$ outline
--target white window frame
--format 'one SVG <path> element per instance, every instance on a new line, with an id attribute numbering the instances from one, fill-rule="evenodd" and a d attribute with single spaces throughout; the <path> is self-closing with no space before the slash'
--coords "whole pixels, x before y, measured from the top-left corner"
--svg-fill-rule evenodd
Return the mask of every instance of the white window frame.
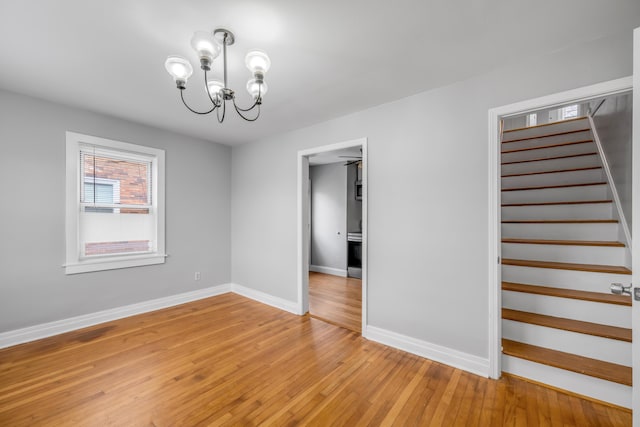
<path id="1" fill-rule="evenodd" d="M 141 266 L 165 263 L 165 202 L 164 198 L 165 178 L 165 150 L 66 131 L 66 251 L 65 274 L 73 274 Z M 82 146 L 90 145 L 109 150 L 115 150 L 130 153 L 133 157 L 137 154 L 152 158 L 151 166 L 152 182 L 152 205 L 155 212 L 156 226 L 156 239 L 155 252 L 141 253 L 83 257 L 80 246 L 80 229 L 79 224 L 81 204 L 82 178 L 80 159 L 80 151 Z"/>

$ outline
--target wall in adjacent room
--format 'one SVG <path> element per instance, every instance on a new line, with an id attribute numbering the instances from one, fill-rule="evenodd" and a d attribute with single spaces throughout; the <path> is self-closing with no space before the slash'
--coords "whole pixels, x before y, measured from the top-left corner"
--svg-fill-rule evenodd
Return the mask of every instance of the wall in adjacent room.
<path id="1" fill-rule="evenodd" d="M 229 147 L 114 118 L 7 92 L 0 90 L 0 181 L 4 190 L 0 215 L 2 234 L 0 245 L 0 332 L 16 329 L 181 293 L 230 282 L 230 169 L 231 151 Z M 62 267 L 65 260 L 65 131 L 72 131 L 166 150 L 166 250 L 169 255 L 165 264 L 66 276 Z M 201 271 L 201 281 L 194 281 L 194 271 Z"/>
<path id="2" fill-rule="evenodd" d="M 368 142 L 368 325 L 484 358 L 488 357 L 488 211 L 489 175 L 488 110 L 495 107 L 630 75 L 632 71 L 632 34 L 626 33 L 592 41 L 542 57 L 535 57 L 497 69 L 487 74 L 302 129 L 232 148 L 232 282 L 291 301 L 297 301 L 297 152 L 303 149 L 366 137 Z"/>
<path id="3" fill-rule="evenodd" d="M 335 274 L 340 273 L 346 275 L 347 263 L 346 228 L 347 218 L 346 196 L 347 186 L 347 171 L 342 163 L 311 166 L 308 171 L 311 182 L 311 265 L 337 270 Z"/>
<path id="4" fill-rule="evenodd" d="M 621 204 L 622 209 L 630 231 L 632 227 L 631 221 L 632 217 L 631 209 L 632 201 L 632 122 L 632 95 L 630 93 L 607 98 L 593 118 L 595 127 L 602 144 Z"/>

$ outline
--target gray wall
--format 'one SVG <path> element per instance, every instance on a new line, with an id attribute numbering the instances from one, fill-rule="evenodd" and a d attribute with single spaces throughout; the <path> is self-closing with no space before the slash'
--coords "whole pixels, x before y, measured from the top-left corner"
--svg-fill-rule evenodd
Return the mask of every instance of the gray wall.
<path id="1" fill-rule="evenodd" d="M 84 314 L 230 282 L 230 169 L 231 151 L 228 147 L 113 118 L 6 92 L 0 90 L 0 180 L 3 190 L 0 213 L 0 332 Z M 66 276 L 62 267 L 65 258 L 65 135 L 66 130 L 166 149 L 166 250 L 169 255 L 165 264 Z M 194 281 L 194 271 L 201 271 L 201 281 Z"/>
<path id="2" fill-rule="evenodd" d="M 631 133 L 632 127 L 632 94 L 626 94 L 607 98 L 604 103 L 593 118 L 595 126 L 603 147 L 620 200 L 622 209 L 631 232 L 632 223 L 631 209 L 632 203 L 632 137 Z"/>
<path id="3" fill-rule="evenodd" d="M 346 167 L 347 171 L 347 232 L 356 232 L 361 231 L 360 227 L 362 216 L 362 201 L 355 199 L 355 182 L 358 176 L 358 168 L 357 164 L 353 164 Z"/>
<path id="4" fill-rule="evenodd" d="M 309 167 L 309 174 L 311 181 L 311 265 L 331 268 L 346 271 L 347 267 L 346 227 L 347 218 L 346 193 L 347 173 L 343 163 L 330 164 L 313 166 Z"/>
<path id="5" fill-rule="evenodd" d="M 232 148 L 232 282 L 292 301 L 297 300 L 297 173 L 296 158 L 298 150 L 364 137 L 368 138 L 369 168 L 368 193 L 369 231 L 368 324 L 482 357 L 488 356 L 488 273 L 487 256 L 488 234 L 488 109 L 495 107 L 632 74 L 632 34 L 627 32 L 613 37 L 593 41 L 541 57 L 533 57 L 474 78 L 302 129 Z"/>

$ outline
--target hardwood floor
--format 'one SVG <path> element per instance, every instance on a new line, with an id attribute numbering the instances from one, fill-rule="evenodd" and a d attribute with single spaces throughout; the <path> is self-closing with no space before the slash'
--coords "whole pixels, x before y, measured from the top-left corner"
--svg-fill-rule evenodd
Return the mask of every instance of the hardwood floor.
<path id="1" fill-rule="evenodd" d="M 362 320 L 362 281 L 359 279 L 342 277 L 314 272 L 309 272 L 309 312 L 311 316 L 351 330 L 360 333 Z"/>
<path id="2" fill-rule="evenodd" d="M 120 320 L 6 349 L 0 351 L 0 426 L 75 426 L 260 425 L 338 425 L 525 426 L 551 425 L 566 426 L 631 426 L 631 416 L 629 412 L 584 400 L 511 377 L 496 381 L 487 379 L 363 339 L 359 334 L 306 316 L 300 317 L 233 294 L 220 296 Z"/>

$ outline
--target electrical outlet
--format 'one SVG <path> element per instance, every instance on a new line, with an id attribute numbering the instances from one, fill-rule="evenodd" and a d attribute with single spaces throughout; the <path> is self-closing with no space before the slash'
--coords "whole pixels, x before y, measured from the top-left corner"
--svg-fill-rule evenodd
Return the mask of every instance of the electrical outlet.
<path id="1" fill-rule="evenodd" d="M 194 279 L 194 280 L 199 281 L 201 278 L 201 273 L 199 272 L 195 272 Z"/>

